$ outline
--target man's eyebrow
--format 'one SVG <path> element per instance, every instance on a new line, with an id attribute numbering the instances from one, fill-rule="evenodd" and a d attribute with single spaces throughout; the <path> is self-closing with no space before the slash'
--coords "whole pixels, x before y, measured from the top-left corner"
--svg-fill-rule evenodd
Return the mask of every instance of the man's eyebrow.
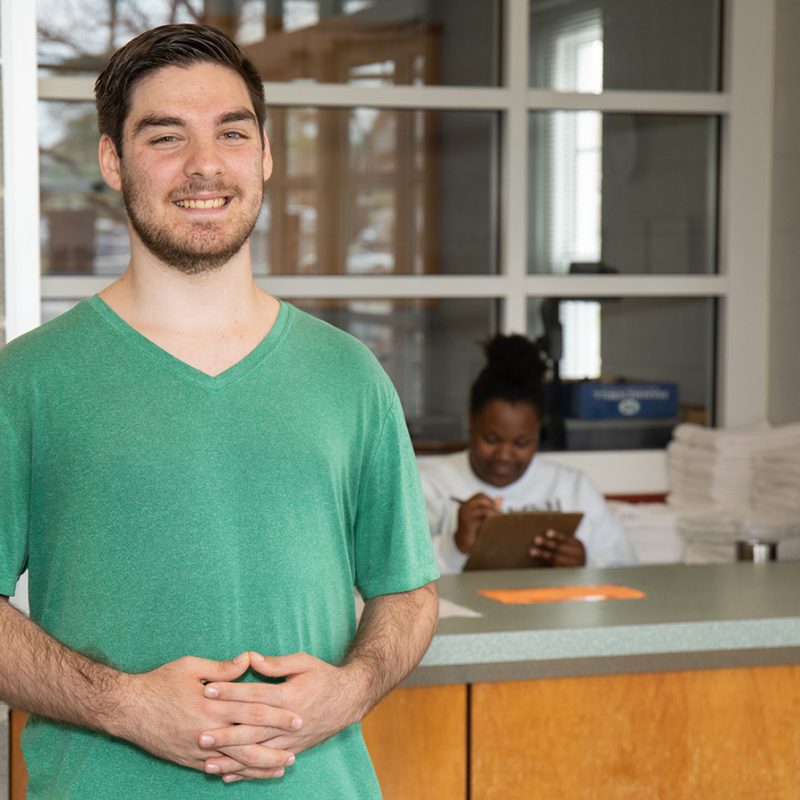
<path id="1" fill-rule="evenodd" d="M 218 118 L 218 124 L 222 125 L 242 121 L 249 121 L 258 127 L 258 122 L 254 113 L 247 109 L 244 108 L 226 113 Z"/>
<path id="2" fill-rule="evenodd" d="M 185 123 L 183 119 L 173 116 L 167 116 L 145 115 L 136 125 L 133 132 L 134 137 L 143 130 L 150 127 L 184 127 Z"/>
<path id="3" fill-rule="evenodd" d="M 134 136 L 149 127 L 185 127 L 186 123 L 184 119 L 176 116 L 145 115 L 135 126 L 133 132 Z M 216 121 L 218 125 L 223 125 L 243 121 L 247 121 L 252 123 L 258 128 L 258 122 L 255 114 L 247 109 L 243 108 L 228 112 L 218 117 Z"/>

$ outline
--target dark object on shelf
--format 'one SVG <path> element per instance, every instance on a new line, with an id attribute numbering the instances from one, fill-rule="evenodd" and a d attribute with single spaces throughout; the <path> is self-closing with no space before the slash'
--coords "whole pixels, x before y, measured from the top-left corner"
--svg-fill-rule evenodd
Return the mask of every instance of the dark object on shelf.
<path id="1" fill-rule="evenodd" d="M 679 419 L 624 419 L 584 420 L 583 419 L 565 419 L 566 450 L 614 450 L 637 449 L 663 449 L 670 442 L 673 427 L 678 424 Z"/>

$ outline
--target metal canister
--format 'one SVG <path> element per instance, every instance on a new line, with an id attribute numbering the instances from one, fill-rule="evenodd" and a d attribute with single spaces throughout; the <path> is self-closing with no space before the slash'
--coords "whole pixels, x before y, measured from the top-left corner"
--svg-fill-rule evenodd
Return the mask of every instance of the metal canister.
<path id="1" fill-rule="evenodd" d="M 736 541 L 736 561 L 749 561 L 757 563 L 763 563 L 777 560 L 777 541 L 750 538 Z"/>

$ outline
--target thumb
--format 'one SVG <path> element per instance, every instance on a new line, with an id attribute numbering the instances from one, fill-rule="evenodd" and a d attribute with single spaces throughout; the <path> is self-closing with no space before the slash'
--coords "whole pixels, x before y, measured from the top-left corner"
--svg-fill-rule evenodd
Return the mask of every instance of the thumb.
<path id="1" fill-rule="evenodd" d="M 302 672 L 308 669 L 308 661 L 310 657 L 304 653 L 298 653 L 282 656 L 265 656 L 255 652 L 250 652 L 250 665 L 253 670 L 266 677 L 279 678 Z"/>
<path id="2" fill-rule="evenodd" d="M 232 681 L 244 674 L 250 668 L 250 660 L 249 653 L 245 652 L 236 656 L 232 659 L 221 661 L 209 660 L 207 663 L 207 669 L 203 670 L 202 678 L 208 682 L 217 681 Z"/>

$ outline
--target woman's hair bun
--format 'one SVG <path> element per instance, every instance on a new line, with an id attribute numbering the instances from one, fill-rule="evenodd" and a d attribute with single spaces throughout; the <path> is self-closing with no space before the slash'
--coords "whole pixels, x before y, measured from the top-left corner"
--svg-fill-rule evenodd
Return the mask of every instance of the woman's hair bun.
<path id="1" fill-rule="evenodd" d="M 484 348 L 487 360 L 487 368 L 500 377 L 524 385 L 540 382 L 546 369 L 541 353 L 537 345 L 522 335 L 517 334 L 507 335 L 497 334 L 485 343 Z"/>
<path id="2" fill-rule="evenodd" d="M 504 400 L 511 403 L 527 402 L 534 406 L 541 416 L 543 410 L 544 394 L 543 380 L 547 367 L 538 346 L 530 340 L 519 334 L 507 335 L 497 334 L 483 344 L 487 363 L 472 385 L 470 396 L 470 413 L 477 413 L 488 402 L 495 399 Z"/>

